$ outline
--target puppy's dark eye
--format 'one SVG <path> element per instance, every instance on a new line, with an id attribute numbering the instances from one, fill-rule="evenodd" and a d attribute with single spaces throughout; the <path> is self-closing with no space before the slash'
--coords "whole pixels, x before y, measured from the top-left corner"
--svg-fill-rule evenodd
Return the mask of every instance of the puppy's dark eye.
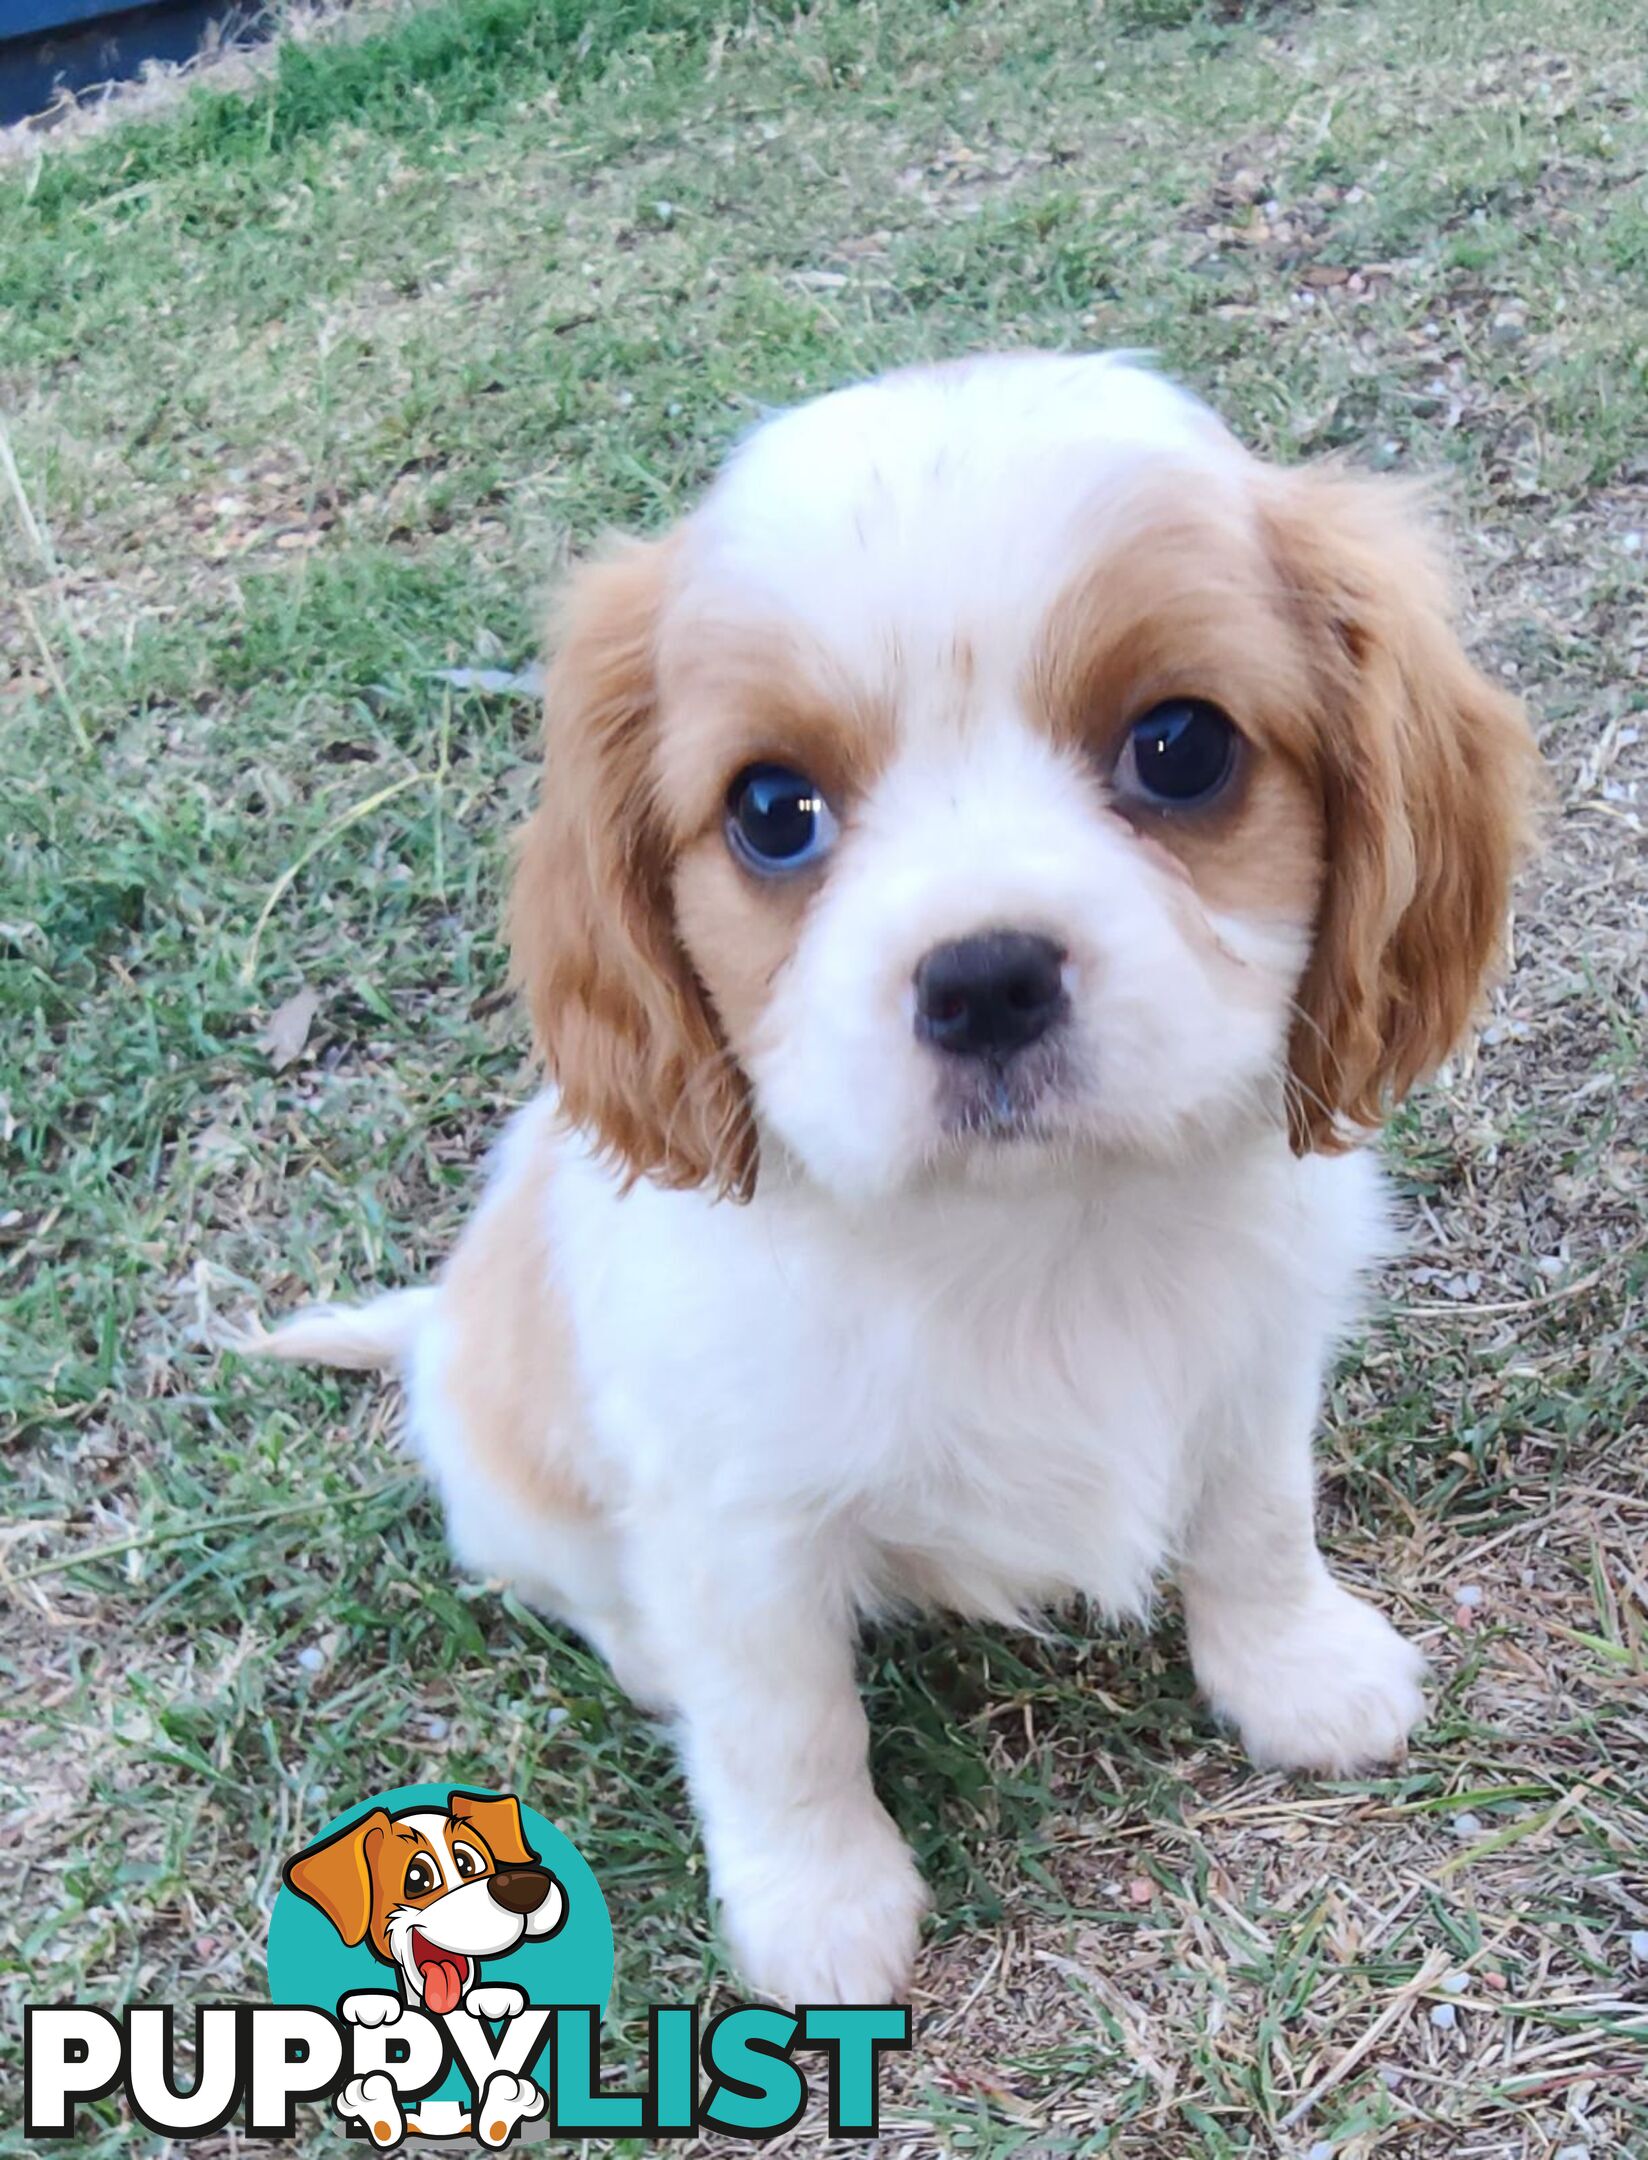
<path id="1" fill-rule="evenodd" d="M 1224 789 L 1234 771 L 1239 737 L 1232 721 L 1215 705 L 1198 699 L 1175 699 L 1161 703 L 1133 722 L 1116 775 L 1118 790 L 1164 808 L 1191 808 L 1209 803 Z"/>
<path id="2" fill-rule="evenodd" d="M 434 1867 L 427 1857 L 418 1854 L 408 1864 L 404 1885 L 404 1894 L 409 1897 L 423 1896 L 436 1888 L 438 1880 Z"/>
<path id="3" fill-rule="evenodd" d="M 839 827 L 820 789 L 803 774 L 781 765 L 762 763 L 745 768 L 732 783 L 727 800 L 727 835 L 732 851 L 747 867 L 761 875 L 776 875 L 798 870 L 819 860 L 833 842 Z"/>
<path id="4" fill-rule="evenodd" d="M 471 1847 L 460 1843 L 454 1846 L 453 1853 L 455 1867 L 460 1878 L 469 1879 L 484 1873 L 484 1867 L 481 1860 Z"/>

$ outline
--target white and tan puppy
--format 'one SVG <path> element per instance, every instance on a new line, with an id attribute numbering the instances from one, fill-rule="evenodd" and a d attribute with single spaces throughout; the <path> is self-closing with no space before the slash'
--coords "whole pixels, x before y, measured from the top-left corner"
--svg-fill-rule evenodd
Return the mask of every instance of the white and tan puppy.
<path id="1" fill-rule="evenodd" d="M 1460 1037 L 1497 950 L 1535 762 L 1520 711 L 1467 664 L 1410 497 L 1390 482 L 1261 464 L 1197 401 L 1125 359 L 1013 356 L 898 374 L 765 424 L 681 525 L 577 574 L 549 687 L 543 800 L 523 839 L 511 908 L 514 956 L 555 1086 L 504 1138 L 480 1209 L 436 1288 L 297 1317 L 272 1343 L 284 1355 L 399 1366 L 460 1559 L 515 1583 L 597 1643 L 636 1697 L 675 1714 L 730 1940 L 750 1982 L 788 1998 L 870 2000 L 905 1986 L 924 1889 L 871 1784 L 853 1663 L 863 1615 L 916 1604 L 1008 1621 L 1075 1598 L 1136 1614 L 1164 1568 L 1179 1576 L 1197 1679 L 1257 1762 L 1336 1772 L 1397 1754 L 1422 1708 L 1419 1655 L 1326 1568 L 1313 1535 L 1311 1439 L 1325 1369 L 1386 1230 L 1375 1162 L 1350 1144 Z"/>

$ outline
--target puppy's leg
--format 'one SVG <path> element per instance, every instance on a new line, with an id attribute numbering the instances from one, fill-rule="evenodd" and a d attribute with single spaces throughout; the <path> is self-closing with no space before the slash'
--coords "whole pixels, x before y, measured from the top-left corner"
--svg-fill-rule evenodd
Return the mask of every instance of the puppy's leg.
<path id="1" fill-rule="evenodd" d="M 1315 1542 L 1311 1440 L 1317 1412 L 1318 1376 L 1314 1366 L 1235 1405 L 1226 1429 L 1210 1441 L 1201 1496 L 1187 1538 L 1181 1574 L 1192 1662 L 1198 1681 L 1217 1713 L 1233 1722 L 1252 1761 L 1262 1765 L 1342 1773 L 1398 1755 L 1423 1714 L 1422 1657 L 1375 1609 L 1334 1582 Z"/>
<path id="2" fill-rule="evenodd" d="M 603 1517 L 576 1495 L 546 1495 L 542 1489 L 508 1492 L 486 1477 L 471 1457 L 464 1462 L 461 1475 L 441 1479 L 449 1541 L 456 1559 L 479 1574 L 505 1579 L 527 1602 L 581 1634 L 609 1666 L 620 1687 L 644 1712 L 664 1716 L 670 1707 L 666 1681 L 620 1579 L 620 1541 Z"/>
<path id="3" fill-rule="evenodd" d="M 621 1686 L 646 1709 L 664 1709 L 666 1694 L 620 1579 L 620 1542 L 597 1484 L 570 1321 L 547 1233 L 545 1203 L 555 1167 L 554 1105 L 540 1099 L 516 1120 L 499 1151 L 485 1199 L 443 1272 L 438 1305 L 423 1323 L 410 1364 L 411 1430 L 443 1499 L 450 1543 L 464 1565 L 508 1580 L 526 1599 L 573 1626 L 606 1658 Z"/>
<path id="4" fill-rule="evenodd" d="M 682 1747 L 729 1943 L 743 1976 L 758 1989 L 790 2002 L 872 2002 L 898 1998 L 913 1964 L 925 1891 L 910 1854 L 872 1789 L 867 1764 L 867 1723 L 855 1683 L 855 1621 L 849 1599 L 829 1581 L 825 1557 L 792 1532 L 734 1538 L 724 1522 L 694 1527 L 675 1516 L 634 1543 L 631 1580 L 655 1642 L 668 1646 L 670 1688 L 680 1712 Z"/>

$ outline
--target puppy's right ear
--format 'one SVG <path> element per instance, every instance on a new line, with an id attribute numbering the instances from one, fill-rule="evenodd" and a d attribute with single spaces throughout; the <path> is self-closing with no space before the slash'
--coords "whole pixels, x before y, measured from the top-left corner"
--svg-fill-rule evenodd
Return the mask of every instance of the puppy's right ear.
<path id="1" fill-rule="evenodd" d="M 331 1921 L 345 1944 L 353 1948 L 364 1939 L 370 1926 L 372 1906 L 372 1865 L 382 1840 L 392 1827 L 389 1815 L 381 1806 L 290 1860 L 282 1873 L 288 1887 L 314 1905 Z"/>
<path id="2" fill-rule="evenodd" d="M 739 1199 L 753 1191 L 757 1146 L 747 1090 L 677 933 L 672 902 L 672 852 L 654 786 L 658 715 L 656 647 L 674 544 L 637 542 L 581 570 L 573 580 L 546 692 L 545 765 L 540 802 L 520 844 L 508 917 L 515 975 L 526 996 L 536 1036 L 569 1119 L 587 1129 L 628 1174 L 675 1188 L 707 1187 Z"/>

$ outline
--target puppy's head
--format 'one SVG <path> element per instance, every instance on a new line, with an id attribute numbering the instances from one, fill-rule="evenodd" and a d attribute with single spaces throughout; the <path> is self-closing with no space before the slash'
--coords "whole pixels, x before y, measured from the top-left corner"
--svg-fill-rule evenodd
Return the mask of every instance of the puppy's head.
<path id="1" fill-rule="evenodd" d="M 516 964 L 565 1107 L 632 1174 L 747 1196 L 769 1151 L 844 1198 L 882 1195 L 907 1182 L 1107 1153 L 1169 1157 L 1259 1120 L 1285 1121 L 1296 1149 L 1340 1147 L 1445 1055 L 1461 1033 L 1498 945 L 1534 761 L 1520 710 L 1470 667 L 1449 628 L 1444 582 L 1409 496 L 1392 482 L 1264 467 L 1185 394 L 1121 360 L 1018 357 L 899 375 L 828 398 L 768 425 L 737 455 L 702 507 L 665 539 L 611 556 L 575 579 L 548 697 L 544 798 L 523 842 L 511 911 Z"/>

